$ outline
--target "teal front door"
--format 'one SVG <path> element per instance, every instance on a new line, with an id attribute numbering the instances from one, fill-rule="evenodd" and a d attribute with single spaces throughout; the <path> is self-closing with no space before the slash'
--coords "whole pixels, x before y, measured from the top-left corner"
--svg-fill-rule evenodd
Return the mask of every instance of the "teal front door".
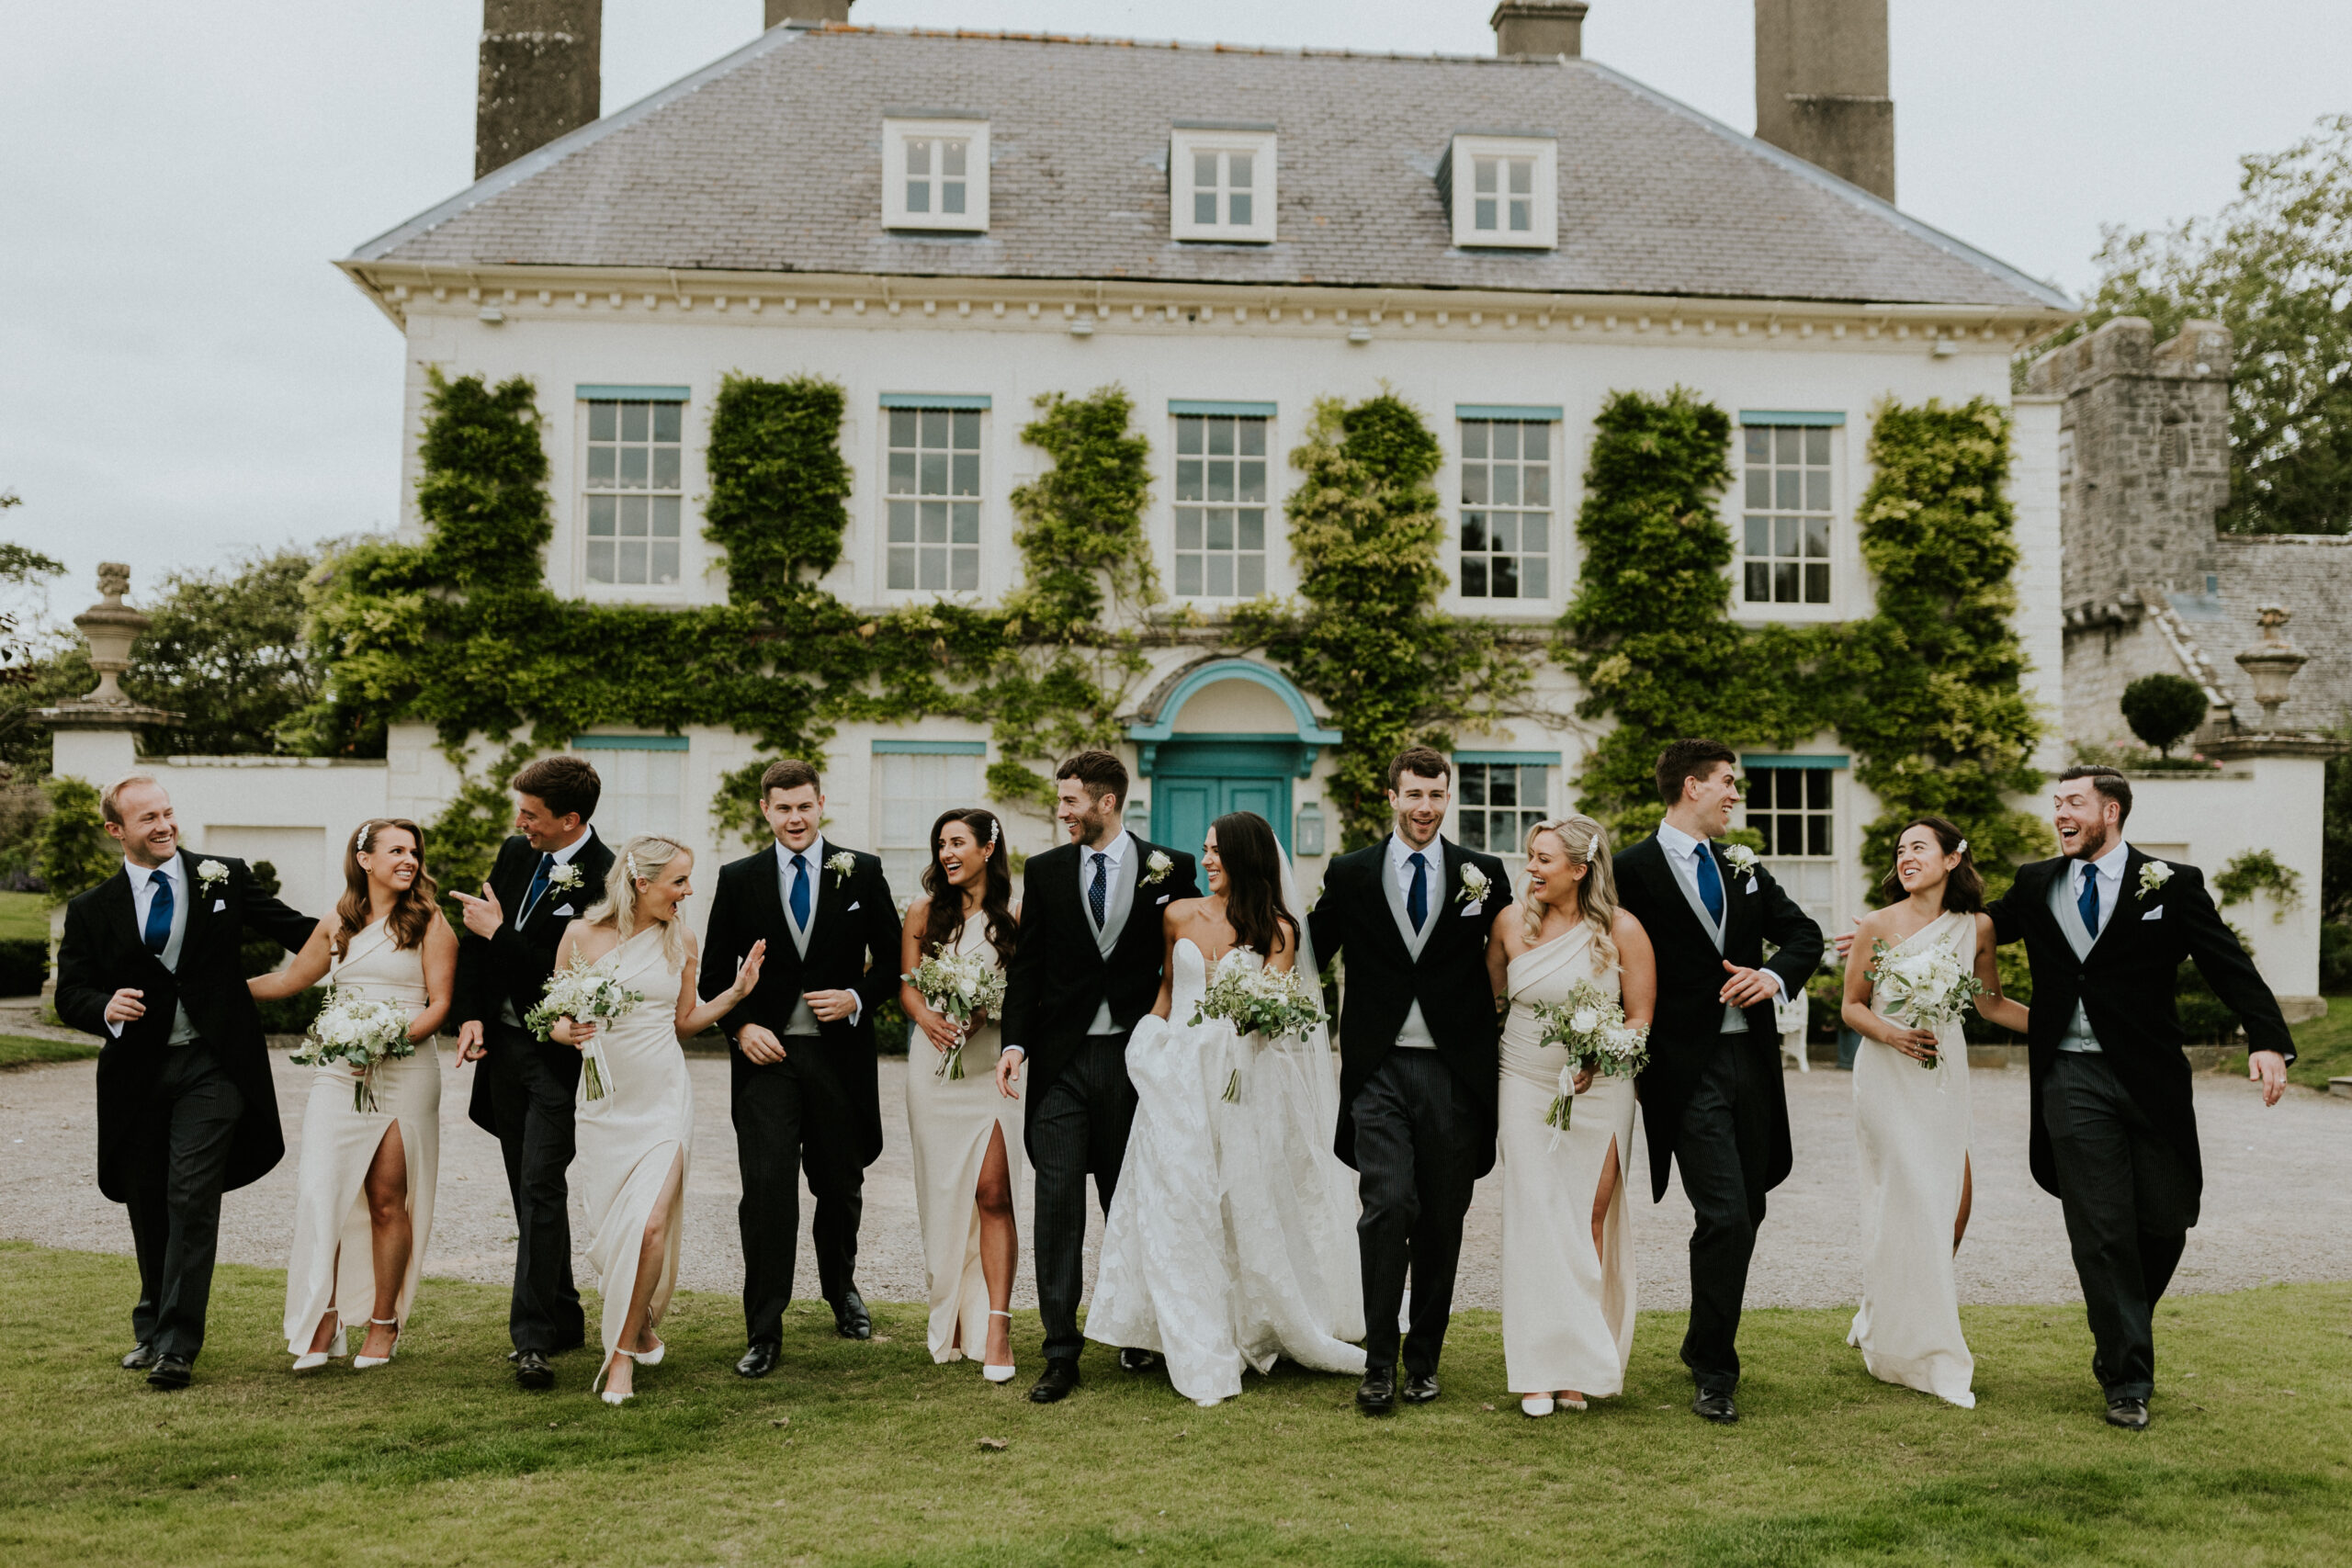
<path id="1" fill-rule="evenodd" d="M 1268 820 L 1286 852 L 1291 835 L 1292 774 L 1297 746 L 1287 739 L 1271 745 L 1229 739 L 1199 742 L 1171 741 L 1159 743 L 1154 761 L 1150 835 L 1154 841 L 1198 855 L 1210 824 L 1218 817 L 1236 811 L 1251 811 Z"/>

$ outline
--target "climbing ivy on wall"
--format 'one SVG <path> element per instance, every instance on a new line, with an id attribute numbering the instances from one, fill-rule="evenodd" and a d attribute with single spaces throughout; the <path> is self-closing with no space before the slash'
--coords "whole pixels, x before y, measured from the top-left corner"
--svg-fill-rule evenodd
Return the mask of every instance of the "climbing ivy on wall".
<path id="1" fill-rule="evenodd" d="M 711 488 L 704 507 L 706 537 L 724 547 L 730 603 L 775 606 L 795 595 L 804 571 L 822 576 L 841 557 L 852 475 L 839 450 L 838 434 L 844 410 L 844 394 L 838 385 L 813 376 L 770 382 L 733 373 L 724 378 L 713 413 L 706 458 Z"/>
<path id="2" fill-rule="evenodd" d="M 1263 600 L 1235 613 L 1236 641 L 1263 646 L 1302 688 L 1318 698 L 1343 736 L 1329 784 L 1344 850 L 1372 842 L 1389 830 L 1385 770 L 1397 750 L 1419 742 L 1451 750 L 1456 728 L 1482 724 L 1510 710 L 1531 682 L 1525 655 L 1493 624 L 1442 615 L 1436 609 L 1446 580 L 1440 558 L 1445 528 L 1432 479 L 1442 463 L 1442 449 L 1417 410 L 1389 391 L 1352 406 L 1319 399 L 1311 409 L 1306 440 L 1290 457 L 1305 477 L 1285 502 L 1301 606 Z"/>

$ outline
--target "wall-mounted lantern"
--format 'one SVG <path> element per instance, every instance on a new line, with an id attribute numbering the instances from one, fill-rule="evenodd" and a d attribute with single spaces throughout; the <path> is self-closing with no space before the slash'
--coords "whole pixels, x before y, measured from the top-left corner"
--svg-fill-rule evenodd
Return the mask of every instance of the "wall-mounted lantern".
<path id="1" fill-rule="evenodd" d="M 1310 799 L 1300 806 L 1296 813 L 1294 839 L 1294 852 L 1296 857 L 1322 856 L 1325 852 L 1325 817 L 1318 802 Z"/>

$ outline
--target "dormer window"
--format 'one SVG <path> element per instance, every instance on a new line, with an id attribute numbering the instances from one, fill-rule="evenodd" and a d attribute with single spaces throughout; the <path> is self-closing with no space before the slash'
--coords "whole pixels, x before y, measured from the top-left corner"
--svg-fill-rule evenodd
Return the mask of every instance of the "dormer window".
<path id="1" fill-rule="evenodd" d="M 1267 243 L 1276 239 L 1275 207 L 1276 131 L 1271 123 L 1181 122 L 1171 130 L 1170 154 L 1171 237 L 1180 240 Z"/>
<path id="2" fill-rule="evenodd" d="M 1450 209 L 1453 244 L 1458 247 L 1554 249 L 1556 245 L 1557 139 L 1534 132 L 1487 133 L 1457 132 L 1439 172 L 1440 189 Z"/>
<path id="3" fill-rule="evenodd" d="M 885 118 L 885 226 L 893 229 L 984 232 L 989 225 L 989 122 L 984 118 L 907 112 Z"/>

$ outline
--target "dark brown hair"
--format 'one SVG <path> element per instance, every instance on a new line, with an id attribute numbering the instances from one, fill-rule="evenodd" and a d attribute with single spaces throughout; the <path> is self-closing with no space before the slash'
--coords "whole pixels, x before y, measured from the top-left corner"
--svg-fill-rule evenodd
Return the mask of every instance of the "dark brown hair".
<path id="1" fill-rule="evenodd" d="M 965 921 L 962 891 L 948 881 L 938 862 L 944 829 L 952 823 L 963 822 L 989 852 L 983 875 L 981 910 L 987 919 L 988 938 L 1001 962 L 1010 964 L 1019 934 L 1011 908 L 1012 878 L 998 818 L 986 808 L 954 808 L 939 816 L 930 834 L 931 854 L 920 879 L 930 902 L 922 950 L 927 953 L 944 951 L 954 944 Z"/>
<path id="2" fill-rule="evenodd" d="M 2120 808 L 2118 823 L 2119 833 L 2127 821 L 2132 807 L 2132 792 L 2127 777 L 2119 770 L 2106 765 L 2076 765 L 2067 768 L 2060 776 L 2059 783 L 2087 779 L 2100 796 L 2118 803 Z"/>
<path id="3" fill-rule="evenodd" d="M 423 833 L 414 821 L 399 818 L 368 818 L 346 842 L 343 863 L 346 886 L 335 907 L 338 923 L 330 946 L 338 960 L 347 953 L 351 941 L 371 922 L 372 906 L 368 876 L 357 859 L 360 852 L 376 851 L 379 835 L 389 829 L 409 833 L 417 852 L 419 871 L 408 888 L 398 897 L 386 921 L 397 949 L 406 951 L 422 947 L 433 921 L 438 918 L 436 884 L 424 866 Z"/>
<path id="4" fill-rule="evenodd" d="M 1717 762 L 1730 763 L 1736 772 L 1739 764 L 1737 753 L 1722 742 L 1702 739 L 1685 739 L 1670 741 L 1659 756 L 1654 776 L 1662 801 L 1670 807 L 1684 799 L 1684 782 L 1691 777 L 1705 779 Z"/>
<path id="5" fill-rule="evenodd" d="M 788 792 L 805 786 L 816 789 L 821 794 L 820 777 L 814 765 L 797 759 L 783 759 L 770 764 L 761 775 L 759 801 L 764 805 L 772 792 L 781 789 Z"/>
<path id="6" fill-rule="evenodd" d="M 1125 764 L 1116 755 L 1103 750 L 1091 750 L 1079 752 L 1063 761 L 1056 770 L 1055 780 L 1074 779 L 1082 784 L 1091 799 L 1098 799 L 1107 794 L 1115 795 L 1123 808 L 1128 797 L 1129 775 Z"/>
<path id="7" fill-rule="evenodd" d="M 555 817 L 577 814 L 584 823 L 592 819 L 601 796 L 601 782 L 595 768 L 582 757 L 562 754 L 536 760 L 517 772 L 511 782 L 512 790 L 537 797 Z"/>
<path id="8" fill-rule="evenodd" d="M 1942 904 L 1947 912 L 1974 913 L 1984 909 L 1984 883 L 1964 836 L 1955 824 L 1940 817 L 1929 815 L 1911 818 L 1896 834 L 1896 843 L 1914 828 L 1927 828 L 1946 854 L 1960 852 L 1960 863 L 1948 874 Z M 1883 903 L 1892 904 L 1908 896 L 1892 867 L 1877 889 Z"/>
<path id="9" fill-rule="evenodd" d="M 1282 900 L 1279 845 L 1270 823 L 1254 812 L 1241 811 L 1220 816 L 1210 826 L 1226 880 L 1226 919 L 1233 930 L 1237 945 L 1247 946 L 1270 962 L 1282 943 L 1296 948 L 1297 919 Z"/>
<path id="10" fill-rule="evenodd" d="M 1387 787 L 1392 793 L 1399 789 L 1401 777 L 1408 773 L 1420 777 L 1452 781 L 1452 763 L 1442 753 L 1425 746 L 1414 746 L 1402 750 L 1392 759 L 1387 774 Z"/>

